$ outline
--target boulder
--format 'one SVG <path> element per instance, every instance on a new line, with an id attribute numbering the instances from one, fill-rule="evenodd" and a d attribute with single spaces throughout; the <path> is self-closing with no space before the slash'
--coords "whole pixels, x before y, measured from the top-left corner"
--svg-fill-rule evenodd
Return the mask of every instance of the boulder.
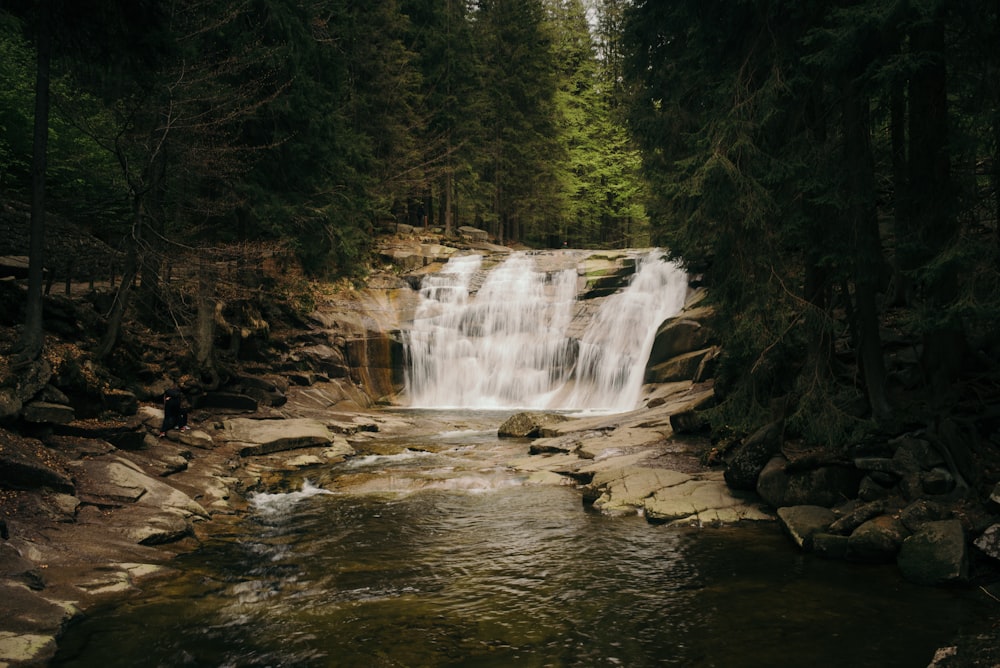
<path id="1" fill-rule="evenodd" d="M 994 487 L 990 494 L 989 499 L 990 503 L 996 506 L 1000 506 L 1000 481 Z"/>
<path id="2" fill-rule="evenodd" d="M 484 230 L 470 226 L 460 226 L 457 231 L 462 238 L 469 241 L 477 243 L 483 243 L 488 241 L 488 233 Z"/>
<path id="3" fill-rule="evenodd" d="M 865 502 L 869 502 L 886 499 L 890 493 L 890 489 L 877 482 L 871 475 L 866 475 L 861 481 L 859 485 L 858 498 Z"/>
<path id="4" fill-rule="evenodd" d="M 38 401 L 33 401 L 24 405 L 21 413 L 22 417 L 26 422 L 41 423 L 67 424 L 74 421 L 75 415 L 73 408 L 67 405 Z"/>
<path id="5" fill-rule="evenodd" d="M 936 585 L 954 582 L 965 582 L 968 578 L 968 555 L 964 531 L 959 520 L 953 519 L 927 523 L 903 542 L 897 558 L 898 565 L 905 578 L 918 584 Z"/>
<path id="6" fill-rule="evenodd" d="M 498 438 L 530 438 L 548 436 L 553 435 L 546 431 L 553 426 L 568 420 L 566 416 L 558 414 L 535 412 L 516 413 L 503 422 L 498 429 Z"/>
<path id="7" fill-rule="evenodd" d="M 847 467 L 834 465 L 794 471 L 787 471 L 785 465 L 786 461 L 782 455 L 771 459 L 758 478 L 756 488 L 759 495 L 773 507 L 800 505 L 815 505 L 832 507 L 846 498 L 854 498 L 857 494 L 861 476 L 859 471 Z"/>
<path id="8" fill-rule="evenodd" d="M 305 418 L 278 420 L 257 420 L 246 418 L 236 418 L 223 421 L 224 428 L 221 438 L 226 441 L 243 443 L 244 447 L 239 451 L 242 457 L 315 446 L 327 446 L 333 442 L 334 436 L 321 421 Z"/>
<path id="9" fill-rule="evenodd" d="M 817 533 L 824 532 L 836 517 L 832 510 L 824 507 L 811 505 L 804 505 L 779 508 L 777 514 L 780 521 L 785 530 L 798 546 L 806 550 L 812 550 L 813 536 Z"/>
<path id="10" fill-rule="evenodd" d="M 880 515 L 867 521 L 854 530 L 848 539 L 847 544 L 846 558 L 851 561 L 871 563 L 882 563 L 891 562 L 899 551 L 901 545 L 909 533 L 899 520 L 887 515 Z"/>
<path id="11" fill-rule="evenodd" d="M 989 527 L 979 536 L 974 543 L 977 548 L 992 559 L 1000 561 L 1000 522 Z"/>
<path id="12" fill-rule="evenodd" d="M 680 355 L 708 348 L 715 342 L 715 334 L 708 324 L 715 315 L 714 309 L 708 305 L 682 311 L 676 316 L 666 320 L 657 329 L 647 365 L 648 369 Z"/>
<path id="13" fill-rule="evenodd" d="M 950 511 L 947 507 L 929 500 L 924 499 L 920 499 L 911 503 L 900 512 L 900 519 L 903 523 L 911 532 L 915 532 L 921 526 L 929 522 L 949 519 Z"/>
<path id="14" fill-rule="evenodd" d="M 655 365 L 646 367 L 644 383 L 664 383 L 696 379 L 706 359 L 714 356 L 719 352 L 717 348 L 713 347 L 681 354 Z"/>
<path id="15" fill-rule="evenodd" d="M 955 489 L 956 481 L 954 477 L 948 469 L 941 467 L 935 467 L 928 471 L 923 473 L 920 479 L 923 492 L 929 495 L 941 495 L 946 494 Z"/>
<path id="16" fill-rule="evenodd" d="M 206 510 L 185 493 L 145 473 L 133 462 L 121 457 L 104 457 L 99 459 L 81 461 L 79 465 L 85 474 L 81 478 L 77 496 L 84 502 L 98 506 L 137 504 L 159 513 L 179 514 L 185 518 L 193 516 L 208 517 Z"/>
<path id="17" fill-rule="evenodd" d="M 137 397 L 134 393 L 124 390 L 110 389 L 103 392 L 102 397 L 102 404 L 106 409 L 119 414 L 128 416 L 135 415 L 139 409 L 139 402 Z"/>
<path id="18" fill-rule="evenodd" d="M 829 559 L 833 559 L 842 560 L 846 558 L 848 547 L 849 537 L 822 532 L 817 532 L 812 535 L 812 552 L 817 555 Z"/>
<path id="19" fill-rule="evenodd" d="M 0 421 L 4 421 L 18 415 L 22 409 L 23 405 L 14 388 L 2 387 L 0 390 Z"/>
<path id="20" fill-rule="evenodd" d="M 892 458 L 906 470 L 915 472 L 922 469 L 928 470 L 936 466 L 944 465 L 945 463 L 939 452 L 935 449 L 929 441 L 910 434 L 906 434 L 893 440 L 890 444 L 896 448 Z"/>
<path id="21" fill-rule="evenodd" d="M 715 392 L 705 392 L 697 400 L 687 407 L 670 415 L 669 421 L 674 434 L 686 434 L 695 433 L 704 429 L 708 426 L 700 411 L 715 404 Z"/>
<path id="22" fill-rule="evenodd" d="M 848 535 L 864 523 L 873 518 L 883 514 L 887 511 L 888 503 L 884 500 L 878 500 L 874 501 L 862 503 L 857 505 L 845 512 L 828 527 L 830 533 L 844 535 Z"/>
<path id="23" fill-rule="evenodd" d="M 161 545 L 175 542 L 193 534 L 193 529 L 185 513 L 173 510 L 161 511 L 149 508 L 136 507 L 129 508 L 127 513 L 119 513 L 119 520 L 125 519 L 124 523 L 124 533 L 131 541 L 141 545 Z"/>
<path id="24" fill-rule="evenodd" d="M 757 488 L 759 475 L 779 451 L 781 443 L 782 426 L 780 422 L 773 422 L 760 428 L 744 441 L 736 446 L 734 453 L 727 463 L 727 468 L 725 472 L 725 480 L 733 489 L 750 491 Z M 799 505 L 792 503 L 781 503 L 774 506 Z M 781 457 L 782 467 L 785 460 Z"/>
<path id="25" fill-rule="evenodd" d="M 54 457 L 40 442 L 8 432 L 0 430 L 0 488 L 21 490 L 41 488 L 47 488 L 60 493 L 73 494 L 75 489 L 73 481 L 69 475 L 59 467 L 58 457 Z"/>

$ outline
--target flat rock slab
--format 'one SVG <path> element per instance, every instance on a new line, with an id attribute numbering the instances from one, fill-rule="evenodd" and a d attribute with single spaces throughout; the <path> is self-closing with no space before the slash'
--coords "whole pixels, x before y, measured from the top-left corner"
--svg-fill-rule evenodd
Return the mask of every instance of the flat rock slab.
<path id="1" fill-rule="evenodd" d="M 596 435 L 581 438 L 577 448 L 582 457 L 596 459 L 608 454 L 623 453 L 631 449 L 652 445 L 661 442 L 664 438 L 663 430 L 645 429 L 636 427 L 622 426 L 609 433 L 595 432 Z"/>
<path id="2" fill-rule="evenodd" d="M 692 476 L 672 470 L 632 466 L 595 473 L 590 488 L 601 493 L 594 502 L 594 507 L 603 512 L 612 514 L 629 513 L 635 514 L 643 507 L 646 500 L 658 491 L 678 485 L 690 480 Z"/>
<path id="3" fill-rule="evenodd" d="M 85 474 L 79 486 L 78 496 L 82 499 L 100 506 L 102 498 L 118 503 L 140 504 L 164 512 L 174 509 L 187 516 L 196 515 L 207 518 L 207 513 L 203 507 L 186 494 L 156 478 L 150 476 L 129 460 L 118 457 L 106 457 L 104 458 L 82 461 L 80 465 Z"/>
<path id="4" fill-rule="evenodd" d="M 759 503 L 733 494 L 726 484 L 720 472 L 713 472 L 677 485 L 658 490 L 644 502 L 644 512 L 647 520 L 657 523 L 675 522 L 728 523 L 746 520 L 757 521 L 770 521 L 774 518 L 762 510 Z"/>
<path id="5" fill-rule="evenodd" d="M 250 456 L 307 447 L 326 446 L 334 442 L 334 436 L 324 423 L 317 420 L 306 418 L 279 420 L 257 420 L 246 418 L 236 418 L 225 421 L 221 439 L 227 441 L 246 444 L 240 450 L 241 456 Z"/>
<path id="6" fill-rule="evenodd" d="M 833 511 L 825 507 L 812 505 L 801 505 L 778 508 L 777 515 L 784 528 L 798 546 L 807 550 L 811 550 L 813 537 L 816 533 L 825 532 L 837 518 Z"/>

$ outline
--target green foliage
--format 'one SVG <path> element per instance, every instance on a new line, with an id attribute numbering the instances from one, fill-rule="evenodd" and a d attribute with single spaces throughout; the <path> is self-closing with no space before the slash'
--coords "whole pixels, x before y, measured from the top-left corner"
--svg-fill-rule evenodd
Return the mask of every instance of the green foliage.
<path id="1" fill-rule="evenodd" d="M 53 208 L 100 232 L 108 219 L 121 215 L 124 203 L 124 193 L 116 176 L 117 169 L 112 158 L 77 125 L 75 117 L 80 109 L 93 107 L 96 101 L 85 91 L 81 91 L 66 75 L 54 74 L 51 89 L 56 105 L 49 122 L 49 148 L 47 178 L 49 199 Z M 0 189 L 27 201 L 31 182 L 30 173 L 32 146 L 35 66 L 31 45 L 22 38 L 22 24 L 11 15 L 0 13 Z M 61 102 L 71 100 L 72 104 Z"/>
<path id="2" fill-rule="evenodd" d="M 978 346 L 995 347 L 997 264 L 1000 209 L 997 163 L 997 79 L 971 74 L 998 65 L 996 50 L 983 47 L 999 33 L 996 8 L 976 13 L 964 4 L 881 2 L 840 3 L 685 1 L 662 3 L 645 0 L 624 11 L 630 127 L 643 149 L 644 168 L 651 185 L 654 238 L 704 278 L 727 326 L 718 381 L 726 401 L 716 410 L 719 424 L 753 426 L 766 418 L 772 398 L 790 396 L 798 400 L 789 423 L 797 433 L 818 442 L 845 442 L 872 426 L 871 418 L 883 405 L 886 381 L 880 359 L 878 309 L 896 305 L 897 338 L 960 352 L 962 339 L 972 336 Z M 944 379 L 957 370 L 925 354 L 924 377 Z"/>

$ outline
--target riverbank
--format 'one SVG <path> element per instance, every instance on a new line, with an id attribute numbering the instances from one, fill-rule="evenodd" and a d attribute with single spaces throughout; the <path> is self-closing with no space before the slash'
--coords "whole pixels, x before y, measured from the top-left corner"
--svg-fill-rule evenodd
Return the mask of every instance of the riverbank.
<path id="1" fill-rule="evenodd" d="M 247 497 L 255 491 L 272 491 L 294 471 L 303 473 L 351 457 L 379 452 L 381 440 L 483 429 L 484 424 L 452 420 L 446 414 L 387 410 L 340 412 L 317 408 L 323 386 L 291 388 L 285 406 L 254 412 L 193 411 L 193 430 L 157 437 L 159 410 L 149 403 L 140 407 L 136 429 L 143 432 L 142 447 L 124 451 L 96 438 L 60 436 L 63 465 L 77 472 L 76 495 L 47 492 L 17 497 L 21 515 L 9 523 L 10 537 L 0 545 L 3 580 L 0 585 L 7 613 L 0 629 L 0 661 L 11 666 L 43 665 L 53 656 L 63 629 L 96 608 L 141 593 L 154 580 L 175 575 L 171 560 L 180 553 L 198 549 L 203 537 L 223 531 L 247 510 Z M 526 477 L 527 483 L 577 486 L 583 503 L 591 503 L 604 514 L 646 514 L 648 520 L 702 528 L 748 521 L 774 522 L 774 514 L 755 496 L 729 492 L 718 467 L 706 463 L 707 439 L 670 438 L 670 417 L 684 411 L 710 388 L 677 384 L 646 397 L 652 408 L 617 415 L 573 417 L 526 413 L 519 424 L 534 424 L 535 436 L 517 438 L 523 453 L 506 464 Z M 937 667 L 993 665 L 996 655 L 992 637 L 978 635 L 942 651 Z"/>
<path id="2" fill-rule="evenodd" d="M 194 410 L 191 431 L 170 431 L 163 439 L 157 436 L 162 413 L 154 404 L 141 405 L 134 419 L 122 424 L 92 422 L 66 425 L 39 440 L 4 431 L 2 455 L 6 463 L 18 461 L 25 475 L 67 477 L 65 489 L 53 482 L 43 489 L 2 492 L 8 536 L 0 545 L 0 591 L 6 613 L 0 627 L 0 662 L 9 665 L 43 665 L 54 654 L 61 631 L 91 609 L 140 593 L 151 580 L 173 576 L 172 557 L 197 548 L 205 532 L 214 532 L 246 511 L 248 494 L 267 490 L 288 472 L 340 461 L 395 435 L 434 434 L 471 427 L 438 415 L 381 411 L 339 412 L 321 407 L 324 387 L 291 387 L 284 406 L 251 412 Z M 549 446 L 524 439 L 523 457 L 509 463 L 511 469 L 524 472 L 534 484 L 572 484 L 589 479 L 588 493 L 607 497 L 593 501 L 605 512 L 639 512 L 633 504 L 660 488 L 686 489 L 681 480 L 703 480 L 675 501 L 689 504 L 684 519 L 692 522 L 709 512 L 715 521 L 725 512 L 755 519 L 770 519 L 753 503 L 740 502 L 726 494 L 721 477 L 699 463 L 701 445 L 682 446 L 665 438 L 671 412 L 700 400 L 700 392 L 677 387 L 671 400 L 648 412 L 562 421 L 558 436 L 548 436 Z M 123 450 L 100 435 L 130 433 L 133 446 Z M 558 454 L 558 440 L 579 442 L 582 448 Z"/>

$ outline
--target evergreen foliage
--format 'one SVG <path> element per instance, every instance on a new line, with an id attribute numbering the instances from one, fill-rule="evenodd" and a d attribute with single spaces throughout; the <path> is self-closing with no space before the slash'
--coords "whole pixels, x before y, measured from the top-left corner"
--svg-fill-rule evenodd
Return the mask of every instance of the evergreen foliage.
<path id="1" fill-rule="evenodd" d="M 995 332 L 1000 318 L 1000 68 L 998 7 L 969 2 L 730 0 L 424 0 L 172 0 L 49 2 L 10 1 L 0 13 L 0 186 L 5 197 L 43 201 L 32 187 L 32 131 L 37 57 L 46 25 L 54 36 L 45 184 L 50 208 L 89 226 L 126 255 L 126 277 L 142 278 L 138 309 L 163 324 L 180 322 L 164 279 L 176 252 L 197 252 L 201 268 L 238 248 L 281 254 L 312 275 L 360 275 L 375 234 L 402 223 L 439 228 L 452 236 L 462 224 L 486 228 L 499 243 L 587 247 L 660 244 L 704 279 L 726 323 L 717 420 L 748 427 L 770 415 L 777 396 L 792 428 L 814 440 L 845 441 L 861 431 L 906 420 L 899 393 L 924 392 L 940 400 L 960 401 L 971 361 L 1000 358 Z M 909 377 L 898 360 L 901 350 L 921 351 L 920 378 Z M 40 8 L 53 8 L 51 25 L 40 21 Z"/>
<path id="2" fill-rule="evenodd" d="M 961 397 L 960 377 L 970 352 L 996 358 L 995 313 L 999 293 L 980 289 L 995 282 L 997 259 L 996 121 L 997 89 L 972 73 L 968 58 L 995 65 L 996 57 L 972 47 L 997 35 L 996 7 L 978 14 L 975 28 L 962 4 L 889 2 L 683 1 L 666 3 L 637 1 L 626 12 L 627 81 L 635 86 L 629 107 L 631 129 L 643 148 L 644 165 L 653 195 L 650 203 L 655 239 L 704 277 L 726 323 L 719 389 L 726 400 L 716 412 L 716 421 L 748 428 L 771 416 L 775 397 L 788 408 L 786 426 L 814 442 L 845 443 L 872 427 L 887 429 L 912 418 L 900 397 L 917 391 L 938 405 Z M 922 350 L 921 377 L 908 377 L 895 351 Z M 896 341 L 886 358 L 885 333 Z"/>

